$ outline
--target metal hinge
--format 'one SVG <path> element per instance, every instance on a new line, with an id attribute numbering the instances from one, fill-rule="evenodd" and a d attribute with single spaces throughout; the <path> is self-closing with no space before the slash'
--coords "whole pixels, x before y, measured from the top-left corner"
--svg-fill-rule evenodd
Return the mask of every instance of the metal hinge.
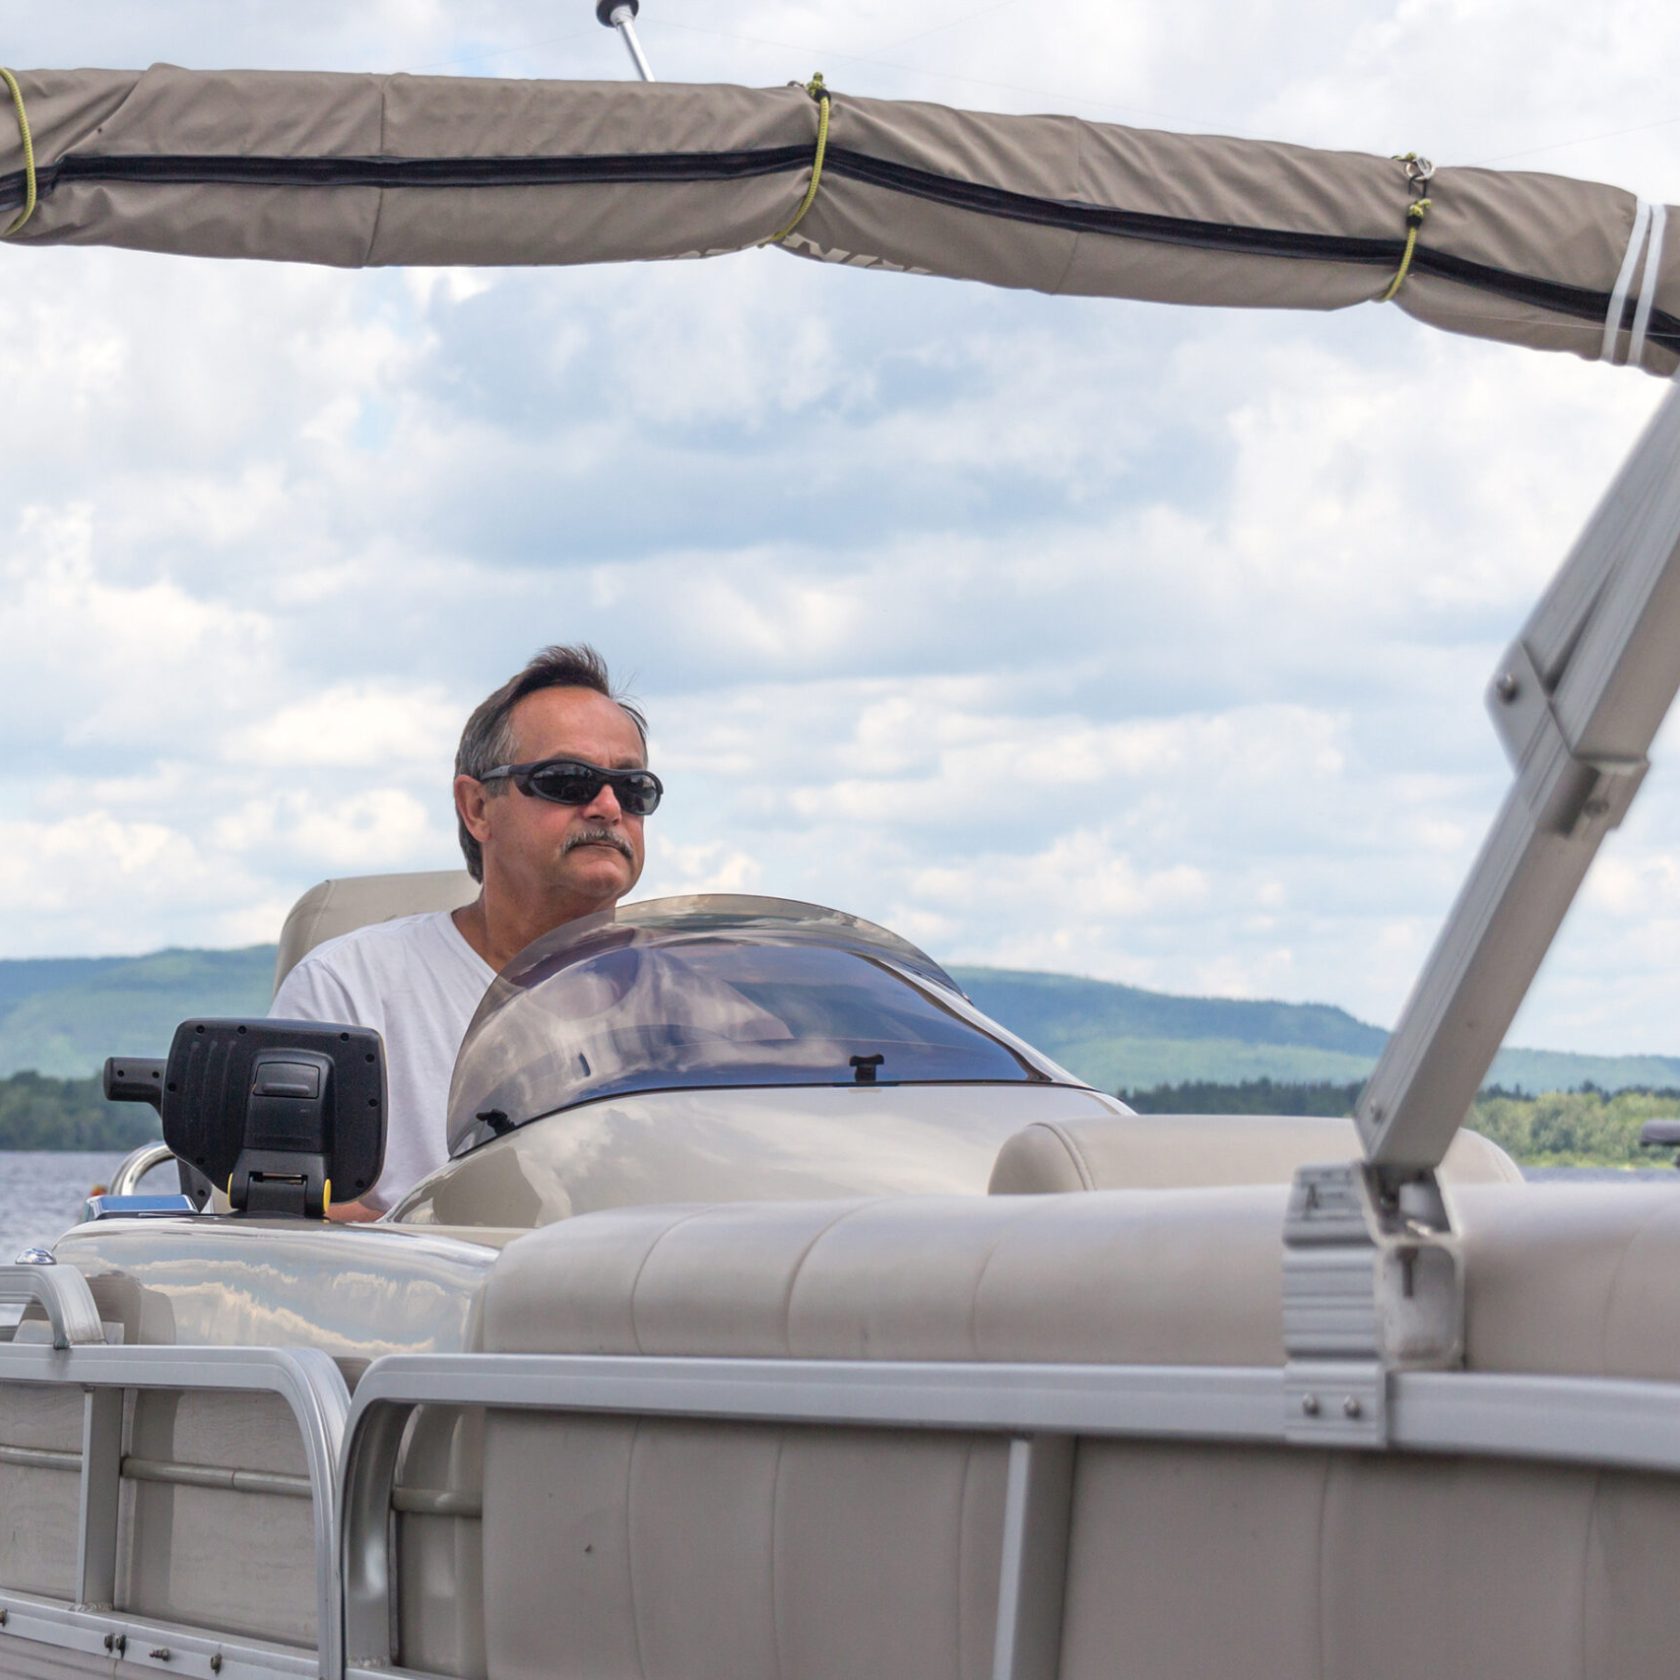
<path id="1" fill-rule="evenodd" d="M 1508 649 L 1487 691 L 1487 704 L 1528 805 L 1541 831 L 1579 838 L 1591 830 L 1607 831 L 1620 825 L 1650 766 L 1647 758 L 1588 757 L 1580 753 L 1565 735 L 1542 677 L 1525 644 L 1520 639 Z"/>
<path id="2" fill-rule="evenodd" d="M 1286 1435 L 1294 1441 L 1381 1447 L 1386 1441 L 1388 1375 L 1398 1369 L 1447 1369 L 1461 1362 L 1463 1343 L 1463 1286 L 1459 1250 L 1434 1173 L 1419 1173 L 1393 1186 L 1370 1164 L 1353 1162 L 1300 1168 L 1295 1178 L 1286 1219 L 1283 1275 Z"/>

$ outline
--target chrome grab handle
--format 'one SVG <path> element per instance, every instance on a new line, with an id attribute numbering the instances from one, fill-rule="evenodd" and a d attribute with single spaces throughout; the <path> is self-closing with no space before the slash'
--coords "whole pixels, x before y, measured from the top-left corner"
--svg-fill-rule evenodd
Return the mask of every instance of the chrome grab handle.
<path id="1" fill-rule="evenodd" d="M 108 1194 L 115 1196 L 126 1196 L 136 1194 L 140 1183 L 148 1173 L 174 1159 L 172 1152 L 164 1143 L 158 1142 L 142 1146 L 130 1152 L 121 1163 L 112 1178 Z"/>
<path id="2" fill-rule="evenodd" d="M 51 1325 L 54 1348 L 60 1350 L 83 1346 L 104 1345 L 106 1339 L 100 1315 L 85 1278 L 75 1267 L 59 1265 L 49 1257 L 28 1262 L 0 1266 L 0 1302 L 42 1305 Z"/>

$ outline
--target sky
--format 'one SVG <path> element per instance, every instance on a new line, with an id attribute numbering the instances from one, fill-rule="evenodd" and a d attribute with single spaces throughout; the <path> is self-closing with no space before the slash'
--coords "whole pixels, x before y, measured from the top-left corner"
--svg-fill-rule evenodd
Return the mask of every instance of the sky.
<path id="1" fill-rule="evenodd" d="M 799 262 L 777 251 L 606 270 L 353 272 L 65 249 L 0 251 L 6 346 L 0 446 L 0 957 L 269 942 L 295 896 L 324 876 L 456 865 L 448 773 L 465 713 L 545 642 L 592 641 L 652 716 L 652 761 L 667 783 L 638 897 L 723 889 L 814 899 L 887 923 L 945 961 L 1060 970 L 1181 992 L 1332 1002 L 1391 1025 L 1510 779 L 1480 698 L 1496 661 L 1665 389 L 1635 372 L 1446 336 L 1377 305 L 1321 316 L 1064 299 Z M 775 85 L 822 71 L 836 91 L 896 97 L 1577 175 L 1680 201 L 1680 11 L 1651 1 L 1427 0 L 1125 6 L 960 0 L 644 0 L 640 37 L 661 79 Z M 7 11 L 8 64 L 357 69 L 622 80 L 630 66 L 587 0 L 253 4 L 253 0 L 81 1 Z M 1610 841 L 1511 1038 L 1545 1048 L 1680 1053 L 1680 733 L 1667 732 L 1632 817 Z"/>

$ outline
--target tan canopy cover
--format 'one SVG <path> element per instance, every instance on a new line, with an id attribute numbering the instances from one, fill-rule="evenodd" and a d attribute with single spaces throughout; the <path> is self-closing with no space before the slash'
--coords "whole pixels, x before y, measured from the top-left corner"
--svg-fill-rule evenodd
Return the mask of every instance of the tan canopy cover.
<path id="1" fill-rule="evenodd" d="M 197 72 L 157 66 L 145 72 L 35 71 L 17 77 L 35 146 L 40 201 L 14 243 L 102 244 L 167 252 L 341 265 L 576 264 L 719 254 L 770 240 L 794 220 L 811 181 L 821 107 L 805 88 L 573 83 L 315 73 Z M 1329 309 L 1382 298 L 1400 270 L 1409 226 L 1419 238 L 1395 303 L 1419 319 L 1452 331 L 1598 358 L 1619 275 L 1629 273 L 1613 354 L 1626 360 L 1642 291 L 1648 293 L 1641 366 L 1666 376 L 1680 363 L 1680 237 L 1632 241 L 1639 202 L 1625 191 L 1550 175 L 1447 167 L 1416 183 L 1399 160 L 1271 143 L 1142 131 L 1060 117 L 990 115 L 834 93 L 820 188 L 784 247 L 817 260 L 902 269 L 1051 292 L 1224 306 Z M 0 92 L 0 205 L 9 221 L 26 195 L 22 142 Z"/>

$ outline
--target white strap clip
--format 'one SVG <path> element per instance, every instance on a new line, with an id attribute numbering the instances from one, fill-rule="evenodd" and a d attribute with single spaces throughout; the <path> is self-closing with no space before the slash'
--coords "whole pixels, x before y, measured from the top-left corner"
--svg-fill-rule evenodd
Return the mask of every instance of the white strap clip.
<path id="1" fill-rule="evenodd" d="M 1642 248 L 1645 258 L 1637 295 L 1638 299 L 1628 343 L 1627 364 L 1637 366 L 1641 363 L 1659 279 L 1667 211 L 1665 206 L 1640 199 L 1637 203 L 1627 248 L 1609 301 L 1601 349 L 1601 360 L 1616 363 L 1616 345 Z"/>

